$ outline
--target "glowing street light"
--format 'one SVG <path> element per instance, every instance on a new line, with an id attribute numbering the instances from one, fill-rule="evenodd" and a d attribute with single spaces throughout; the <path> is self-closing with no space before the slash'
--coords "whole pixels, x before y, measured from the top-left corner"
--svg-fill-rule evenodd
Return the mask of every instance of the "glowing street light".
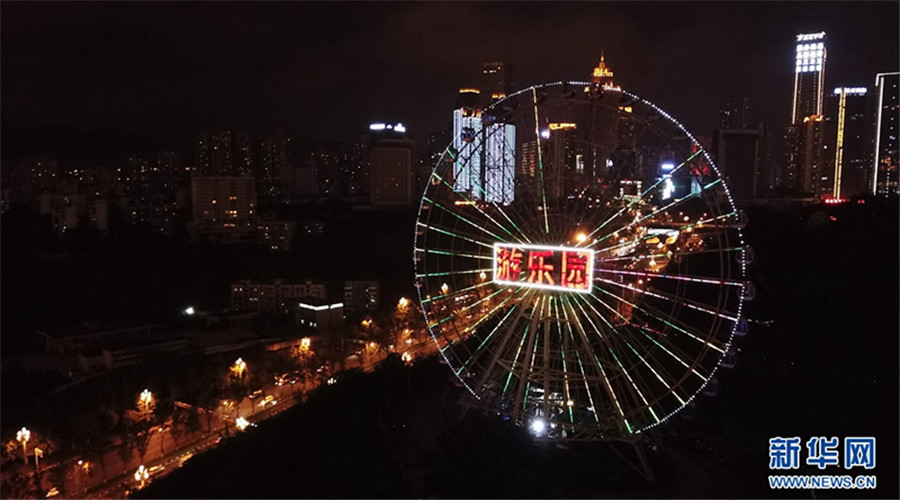
<path id="1" fill-rule="evenodd" d="M 398 303 L 398 306 L 402 308 L 406 308 L 409 303 L 409 301 L 407 298 L 403 297 L 401 297 Z"/>
<path id="2" fill-rule="evenodd" d="M 192 316 L 195 314 L 195 310 L 193 306 L 189 306 L 184 310 L 184 314 L 188 316 Z"/>
<path id="3" fill-rule="evenodd" d="M 530 427 L 535 436 L 541 436 L 546 429 L 546 424 L 543 419 L 537 418 L 532 421 Z"/>
<path id="4" fill-rule="evenodd" d="M 142 463 L 137 470 L 134 475 L 135 481 L 140 481 L 140 488 L 144 488 L 145 482 L 149 477 L 149 472 Z"/>
<path id="5" fill-rule="evenodd" d="M 143 419 L 149 420 L 155 408 L 155 401 L 151 392 L 147 388 L 140 393 L 138 400 L 137 408 Z"/>
<path id="6" fill-rule="evenodd" d="M 243 377 L 242 376 L 246 368 L 246 363 L 241 359 L 243 358 L 238 358 L 232 366 L 231 370 L 239 379 Z"/>
<path id="7" fill-rule="evenodd" d="M 442 293 L 445 295 L 447 294 L 449 290 L 449 286 L 447 283 L 443 283 L 442 287 L 441 288 Z"/>
<path id="8" fill-rule="evenodd" d="M 580 243 L 584 242 L 587 238 L 588 237 L 586 233 L 582 231 L 576 234 L 575 237 L 576 242 Z"/>
<path id="9" fill-rule="evenodd" d="M 246 429 L 249 425 L 249 421 L 248 421 L 243 417 L 239 417 L 235 420 L 235 424 L 238 429 L 242 431 Z"/>
<path id="10" fill-rule="evenodd" d="M 27 428 L 23 427 L 22 429 L 17 432 L 17 438 L 16 436 L 17 441 L 21 443 L 23 447 L 23 458 L 27 464 L 27 443 L 30 438 L 31 432 Z"/>

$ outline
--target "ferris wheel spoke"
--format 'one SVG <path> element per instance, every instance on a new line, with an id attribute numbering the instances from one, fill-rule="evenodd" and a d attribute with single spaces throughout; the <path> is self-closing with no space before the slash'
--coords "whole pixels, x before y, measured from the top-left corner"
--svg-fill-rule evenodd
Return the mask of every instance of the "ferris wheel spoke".
<path id="1" fill-rule="evenodd" d="M 474 222 L 454 211 L 449 209 L 441 204 L 426 197 L 425 200 L 431 202 L 432 205 L 468 224 L 491 236 L 500 242 L 506 239 L 490 231 L 481 225 Z M 522 242 L 511 233 L 509 233 L 512 237 L 517 239 L 520 243 Z"/>
<path id="2" fill-rule="evenodd" d="M 527 304 L 535 289 L 528 289 L 511 311 L 518 309 L 516 316 L 510 321 L 505 329 L 505 333 L 502 338 L 493 350 L 493 355 L 491 360 L 484 370 L 477 386 L 477 391 L 484 387 L 488 379 L 497 367 L 502 368 L 512 374 L 512 367 L 518 357 L 518 351 L 510 364 L 509 368 L 505 368 L 500 365 L 500 358 L 505 352 L 510 339 L 514 336 L 516 326 L 522 318 L 527 308 L 522 304 Z M 510 314 L 507 315 L 502 322 L 497 327 L 498 329 Z M 522 289 L 516 292 L 517 295 Z"/>
<path id="3" fill-rule="evenodd" d="M 691 358 L 672 343 L 666 339 L 664 335 L 658 334 L 659 339 L 664 339 L 669 346 L 668 348 L 658 340 L 644 333 L 645 337 L 662 349 L 680 364 L 700 378 L 705 382 L 709 378 L 702 374 L 686 360 Z M 658 317 L 654 314 L 625 301 L 616 295 L 601 289 L 604 294 L 644 312 L 658 321 L 666 322 L 666 320 Z M 630 320 L 622 315 L 615 309 L 597 296 L 590 294 L 589 296 L 608 309 L 614 314 L 624 321 L 629 322 Z M 647 329 L 641 328 L 642 333 Z M 677 350 L 678 353 L 672 352 Z"/>
<path id="4" fill-rule="evenodd" d="M 563 391 L 570 424 L 574 424 L 574 419 L 573 408 L 574 404 L 570 389 L 570 378 L 566 354 L 565 339 L 562 325 L 564 324 L 566 328 L 570 328 L 568 317 L 565 312 L 564 306 L 562 310 L 565 317 L 563 323 L 557 322 L 557 330 L 559 345 L 560 358 L 563 376 Z M 560 315 L 560 308 L 557 302 L 562 300 L 553 302 L 555 316 L 559 321 Z"/>
<path id="5" fill-rule="evenodd" d="M 480 358 L 481 354 L 495 334 L 504 324 L 509 317 L 515 312 L 518 307 L 516 304 L 513 304 L 504 316 L 498 323 L 479 344 L 474 351 L 469 352 L 467 359 L 457 373 L 457 376 L 472 363 L 476 361 Z M 501 307 L 514 298 L 514 296 L 510 296 L 502 303 L 497 307 Z M 473 330 L 477 325 L 473 325 Z M 477 391 L 479 388 L 473 388 Z"/>
<path id="6" fill-rule="evenodd" d="M 429 328 L 440 325 L 454 318 L 459 318 L 463 312 L 465 312 L 478 305 L 489 300 L 489 299 L 506 290 L 505 288 L 501 288 L 493 293 L 482 298 L 473 303 L 456 310 L 451 310 L 447 316 L 433 323 L 429 324 Z M 464 334 L 466 334 L 484 321 L 493 316 L 496 311 L 505 304 L 505 300 L 504 302 L 496 306 L 489 312 L 480 317 L 474 324 L 466 326 L 462 328 Z"/>
<path id="7" fill-rule="evenodd" d="M 654 259 L 670 257 L 682 257 L 710 253 L 726 253 L 739 252 L 747 248 L 746 246 L 738 246 L 736 247 L 720 248 L 716 247 L 712 248 L 705 248 L 683 251 L 669 253 L 645 254 L 640 255 L 639 258 L 650 259 Z M 636 258 L 633 254 L 616 257 L 607 257 L 595 258 L 595 263 L 606 263 L 628 261 L 632 261 Z M 602 267 L 595 264 L 595 269 L 601 269 Z"/>
<path id="8" fill-rule="evenodd" d="M 498 222 L 486 212 L 479 207 L 476 201 L 469 198 L 462 192 L 456 191 L 453 186 L 442 177 L 434 170 L 431 175 L 437 179 L 453 193 L 460 197 L 465 204 L 474 208 L 491 222 L 498 227 L 521 243 L 522 241 L 505 226 Z M 490 204 L 511 224 L 522 238 L 525 238 L 525 242 L 530 242 L 527 237 L 518 226 L 505 212 L 497 203 Z"/>
<path id="9" fill-rule="evenodd" d="M 589 412 L 593 415 L 595 422 L 599 422 L 599 416 L 595 404 L 591 389 L 582 359 L 580 350 L 578 348 L 579 343 L 575 339 L 575 335 L 572 328 L 572 324 L 577 317 L 574 313 L 571 320 L 569 316 L 567 307 L 572 308 L 567 296 L 564 305 L 563 310 L 566 321 L 566 325 L 568 336 L 574 346 L 574 351 L 576 359 L 590 407 L 593 411 Z M 570 418 L 573 418 L 573 407 L 575 403 L 571 398 L 566 402 L 569 409 Z M 572 404 L 568 403 L 572 400 Z"/>
<path id="10" fill-rule="evenodd" d="M 631 351 L 635 354 L 637 359 L 647 367 L 665 388 L 671 388 L 673 395 L 683 404 L 687 403 L 674 391 L 677 384 L 676 379 L 659 363 L 655 369 L 647 360 L 650 356 L 650 352 L 646 350 L 643 354 L 638 353 L 626 337 L 631 337 L 640 346 L 646 345 L 633 335 L 629 327 L 615 329 L 617 339 L 625 343 Z M 691 366 L 675 353 L 661 345 L 655 338 L 644 333 L 645 337 L 653 344 L 662 349 L 674 359 L 686 368 L 691 369 Z M 629 321 L 614 308 L 598 297 L 590 296 L 597 302 L 625 322 Z M 651 330 L 639 324 L 631 323 L 627 326 L 643 331 L 649 331 L 661 337 L 661 332 Z M 579 298 L 598 315 L 602 317 L 600 313 L 587 298 L 581 297 Z M 699 372 L 693 372 L 699 377 L 705 381 L 704 377 Z M 658 416 L 650 409 L 652 415 L 656 420 Z M 675 346 L 671 346 L 673 350 L 678 350 Z M 688 357 L 682 352 L 682 356 Z"/>
<path id="11" fill-rule="evenodd" d="M 733 281 L 697 276 L 677 274 L 667 274 L 638 271 L 633 271 L 618 269 L 599 268 L 595 266 L 594 273 L 602 273 L 631 276 L 654 279 L 656 278 L 697 283 L 710 284 L 720 286 L 734 286 L 739 287 L 744 285 L 744 281 Z M 609 282 L 608 280 L 604 280 L 596 277 L 595 281 Z M 619 283 L 610 283 L 617 285 Z"/>
<path id="12" fill-rule="evenodd" d="M 707 227 L 706 225 L 713 222 L 733 216 L 737 212 L 732 212 L 714 217 L 675 227 L 671 230 L 686 234 L 697 232 Z M 625 247 L 632 246 L 636 249 L 638 244 L 659 237 L 654 234 L 648 234 L 632 241 L 627 240 L 616 244 L 596 250 L 596 252 L 610 252 Z M 690 251 L 688 252 L 683 252 L 682 255 L 690 255 L 696 253 L 703 253 L 700 251 Z M 716 247 L 709 250 L 715 252 L 719 252 L 727 250 Z M 627 259 L 635 256 L 628 254 L 626 254 L 631 256 L 620 256 L 619 258 Z M 596 257 L 597 260 L 603 260 L 606 258 L 600 257 Z M 665 256 L 669 256 L 666 252 Z M 616 232 L 610 234 L 617 234 Z"/>
<path id="13" fill-rule="evenodd" d="M 645 190 L 638 196 L 611 216 L 606 219 L 595 229 L 588 235 L 585 241 L 590 241 L 591 237 L 607 225 L 626 212 L 632 207 L 649 194 L 657 187 L 664 182 L 664 178 L 660 178 Z M 680 169 L 691 161 L 704 151 L 701 149 L 690 156 L 680 164 L 673 169 L 672 173 Z M 587 245 L 590 246 L 594 243 Z"/>
<path id="14" fill-rule="evenodd" d="M 637 310 L 642 312 L 654 319 L 669 327 L 710 348 L 723 354 L 726 350 L 708 341 L 701 338 L 698 333 L 689 331 L 689 326 L 685 325 L 673 317 L 671 321 L 663 318 L 661 314 L 655 312 L 648 306 L 642 306 L 628 301 L 617 295 L 600 288 L 597 288 L 602 292 Z M 611 281 L 609 284 L 620 285 Z M 684 325 L 683 327 L 676 324 L 676 322 Z"/>
<path id="15" fill-rule="evenodd" d="M 629 229 L 661 213 L 664 213 L 673 208 L 687 201 L 695 198 L 701 195 L 704 191 L 717 185 L 722 182 L 721 178 L 713 181 L 700 188 L 700 190 L 676 199 L 670 203 L 662 207 L 656 209 L 644 216 L 639 218 L 635 218 L 633 221 L 622 227 L 616 230 L 621 231 Z M 589 248 L 605 240 L 616 233 L 610 233 L 590 242 L 585 248 Z"/>
<path id="16" fill-rule="evenodd" d="M 417 278 L 428 277 L 433 277 L 450 276 L 462 274 L 469 274 L 493 272 L 493 268 L 480 268 L 482 269 L 477 269 L 454 271 L 439 272 L 427 273 L 417 273 L 416 276 Z"/>
<path id="17" fill-rule="evenodd" d="M 445 235 L 467 241 L 484 247 L 489 248 L 493 251 L 493 245 L 480 241 L 476 240 L 460 234 L 455 233 L 449 230 L 438 227 L 433 225 L 429 225 L 418 221 L 418 225 Z"/>
<path id="18" fill-rule="evenodd" d="M 456 290 L 453 293 L 440 295 L 433 297 L 428 296 L 420 301 L 424 304 L 441 300 L 444 300 L 455 297 L 484 286 L 492 285 L 494 283 L 490 281 L 486 281 L 474 285 Z"/>
<path id="19" fill-rule="evenodd" d="M 544 220 L 545 232 L 549 234 L 549 225 L 546 192 L 546 188 L 544 178 L 544 173 L 542 153 L 542 148 L 540 145 L 540 129 L 538 105 L 537 95 L 535 87 L 532 87 L 532 94 L 534 110 L 535 138 L 538 143 L 537 152 L 537 161 L 538 165 L 543 212 Z"/>
<path id="20" fill-rule="evenodd" d="M 631 432 L 631 428 L 627 421 L 619 399 L 616 395 L 606 371 L 603 367 L 603 364 L 597 356 L 596 352 L 591 348 L 591 344 L 587 334 L 580 322 L 576 322 L 576 331 L 580 334 L 580 338 L 586 351 L 593 359 L 599 371 L 602 383 L 619 416 L 619 418 Z M 577 304 L 583 315 L 587 315 L 580 304 Z"/>
<path id="21" fill-rule="evenodd" d="M 517 389 L 516 388 L 513 406 L 513 419 L 518 421 L 519 418 L 526 402 L 526 393 L 530 384 L 530 374 L 534 359 L 536 336 L 540 318 L 540 313 L 533 313 L 528 330 L 528 338 L 525 342 L 526 350 L 524 354 L 522 367 L 519 373 Z M 542 308 L 546 298 L 545 296 L 540 296 L 535 299 L 535 306 Z"/>
<path id="22" fill-rule="evenodd" d="M 711 315 L 734 322 L 740 320 L 735 316 L 716 311 L 702 304 L 698 304 L 694 301 L 672 296 L 670 293 L 660 291 L 656 292 L 644 289 L 623 283 L 619 283 L 611 280 L 600 278 L 595 278 L 595 281 L 624 289 L 647 296 L 659 299 L 675 304 L 687 307 Z M 725 284 L 742 287 L 743 283 L 734 283 L 719 283 L 720 285 Z"/>
<path id="23" fill-rule="evenodd" d="M 635 381 L 630 372 L 624 365 L 614 350 L 612 342 L 607 342 L 606 347 L 613 359 L 627 379 L 634 392 L 642 402 L 644 407 L 648 408 L 653 418 L 659 423 L 659 418 L 653 410 L 646 396 Z M 596 315 L 607 327 L 611 338 L 617 337 L 615 334 L 616 330 L 614 326 L 587 301 L 587 299 L 580 297 L 581 300 L 592 309 Z M 648 392 L 650 389 L 646 383 L 642 381 L 645 388 Z M 618 345 L 620 339 L 616 338 L 614 342 Z M 638 357 L 638 361 L 647 362 L 642 358 Z"/>
<path id="24" fill-rule="evenodd" d="M 425 256 L 430 255 L 441 255 L 455 257 L 476 259 L 477 260 L 482 260 L 493 261 L 492 257 L 487 255 L 471 254 L 464 253 L 460 252 L 453 252 L 437 250 L 430 250 L 422 248 L 415 248 L 415 251 L 421 253 Z"/>

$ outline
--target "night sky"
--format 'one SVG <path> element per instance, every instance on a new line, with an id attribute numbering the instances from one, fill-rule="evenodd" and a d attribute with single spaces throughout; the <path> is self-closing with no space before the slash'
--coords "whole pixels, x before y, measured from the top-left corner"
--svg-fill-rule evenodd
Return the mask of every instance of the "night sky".
<path id="1" fill-rule="evenodd" d="M 61 3 L 3 2 L 0 6 L 3 159 L 46 153 L 64 160 L 111 161 L 172 147 L 193 158 L 192 142 L 198 131 L 225 128 L 261 135 L 280 127 L 297 140 L 356 139 L 373 120 L 402 121 L 420 138 L 447 125 L 458 88 L 479 85 L 482 62 L 501 59 L 514 67 L 514 88 L 562 80 L 587 80 L 602 50 L 618 84 L 667 110 L 696 135 L 711 135 L 723 97 L 736 92 L 750 97 L 752 118 L 778 128 L 788 121 L 793 80 L 793 43 L 798 32 L 827 32 L 826 86 L 872 86 L 876 73 L 899 70 L 898 2 L 705 2 L 431 3 L 356 2 L 346 3 L 81 2 Z"/>

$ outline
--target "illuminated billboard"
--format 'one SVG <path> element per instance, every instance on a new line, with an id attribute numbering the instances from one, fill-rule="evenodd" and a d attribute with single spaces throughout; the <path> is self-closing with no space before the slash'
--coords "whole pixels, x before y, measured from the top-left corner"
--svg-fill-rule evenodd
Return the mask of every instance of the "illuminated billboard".
<path id="1" fill-rule="evenodd" d="M 524 287 L 569 292 L 590 293 L 592 286 L 594 251 L 589 249 L 503 243 L 494 243 L 493 278 L 494 283 Z"/>

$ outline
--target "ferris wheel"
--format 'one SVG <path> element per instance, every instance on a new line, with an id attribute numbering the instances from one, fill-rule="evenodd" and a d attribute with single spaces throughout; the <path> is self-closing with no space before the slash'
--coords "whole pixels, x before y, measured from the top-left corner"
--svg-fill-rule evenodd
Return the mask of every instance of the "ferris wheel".
<path id="1" fill-rule="evenodd" d="M 464 108 L 456 111 L 454 137 L 433 169 L 422 198 L 417 222 L 413 257 L 421 309 L 442 356 L 474 402 L 528 427 L 537 437 L 555 439 L 623 439 L 660 424 L 716 385 L 716 368 L 730 365 L 732 338 L 746 332 L 741 303 L 752 298 L 753 288 L 743 277 L 753 251 L 742 241 L 743 214 L 735 208 L 726 184 L 706 152 L 683 126 L 655 105 L 617 87 L 603 87 L 584 82 L 559 82 L 526 88 L 483 110 Z"/>

